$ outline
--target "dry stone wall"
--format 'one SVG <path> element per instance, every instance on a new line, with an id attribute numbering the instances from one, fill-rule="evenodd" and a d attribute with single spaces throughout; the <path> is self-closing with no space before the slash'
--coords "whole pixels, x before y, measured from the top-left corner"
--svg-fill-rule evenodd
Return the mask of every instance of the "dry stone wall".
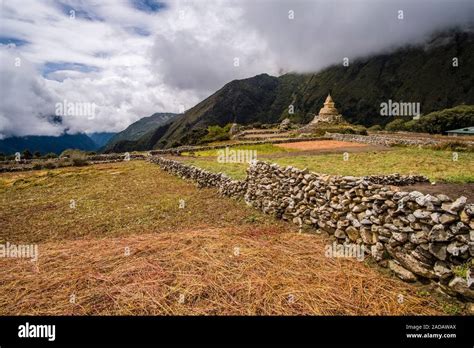
<path id="1" fill-rule="evenodd" d="M 223 174 L 212 173 L 183 163 L 155 156 L 152 161 L 166 171 L 194 181 L 201 187 L 217 187 L 222 194 L 233 197 L 243 197 L 248 204 L 264 212 L 300 225 L 308 225 L 345 245 L 362 244 L 380 265 L 387 266 L 405 281 L 426 280 L 433 282 L 448 295 L 459 295 L 470 300 L 474 300 L 474 284 L 470 283 L 468 269 L 474 254 L 474 204 L 467 204 L 465 196 L 454 200 L 442 194 L 433 196 L 415 191 L 409 192 L 397 191 L 386 185 L 379 184 L 391 181 L 390 176 L 359 177 L 322 175 L 290 167 L 283 168 L 277 165 L 258 161 L 249 166 L 245 180 L 232 180 Z M 404 176 L 397 176 L 398 180 L 403 180 Z"/>
<path id="2" fill-rule="evenodd" d="M 329 133 L 324 136 L 331 138 L 335 140 L 355 142 L 364 143 L 375 145 L 382 145 L 386 146 L 399 145 L 410 145 L 415 146 L 422 145 L 434 145 L 447 142 L 448 141 L 455 141 L 455 138 L 447 139 L 423 138 L 418 138 L 398 136 L 393 136 L 382 134 L 360 135 L 351 134 Z M 474 145 L 474 141 L 464 141 L 468 145 Z"/>

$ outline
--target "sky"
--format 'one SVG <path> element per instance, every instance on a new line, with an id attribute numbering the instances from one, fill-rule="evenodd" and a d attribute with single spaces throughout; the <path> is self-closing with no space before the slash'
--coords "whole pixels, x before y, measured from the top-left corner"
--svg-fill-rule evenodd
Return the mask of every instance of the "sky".
<path id="1" fill-rule="evenodd" d="M 157 112 L 180 112 L 190 108 L 232 80 L 245 78 L 264 73 L 276 76 L 290 72 L 316 72 L 332 64 L 342 64 L 344 58 L 354 59 L 392 50 L 403 45 L 423 43 L 434 31 L 471 24 L 474 18 L 474 1 L 469 0 L 188 0 L 0 0 L 0 138 L 29 135 L 59 135 L 64 133 L 120 131 L 139 119 Z"/>

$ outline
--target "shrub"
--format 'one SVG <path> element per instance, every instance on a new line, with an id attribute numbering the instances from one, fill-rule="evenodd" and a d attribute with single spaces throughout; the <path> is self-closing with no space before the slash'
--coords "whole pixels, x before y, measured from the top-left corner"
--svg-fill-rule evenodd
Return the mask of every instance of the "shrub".
<path id="1" fill-rule="evenodd" d="M 383 130 L 383 129 L 381 125 L 374 125 L 372 126 L 367 130 L 374 132 L 381 131 Z"/>
<path id="2" fill-rule="evenodd" d="M 457 151 L 458 152 L 474 152 L 474 146 L 468 144 L 464 142 L 458 141 L 447 141 L 449 142 L 444 142 L 433 145 L 426 146 L 429 148 L 435 150 Z"/>
<path id="3" fill-rule="evenodd" d="M 453 108 L 436 111 L 421 117 L 418 121 L 416 126 L 418 131 L 435 134 L 439 134 L 450 130 L 473 126 L 474 126 L 474 105 L 460 105 Z"/>
<path id="4" fill-rule="evenodd" d="M 47 154 L 43 157 L 47 159 L 56 158 L 59 156 L 55 153 L 50 152 L 50 153 Z"/>
<path id="5" fill-rule="evenodd" d="M 86 152 L 80 150 L 74 149 L 65 149 L 60 155 L 61 158 L 87 158 L 87 156 Z"/>
<path id="6" fill-rule="evenodd" d="M 227 126 L 221 127 L 217 125 L 213 126 L 209 126 L 207 130 L 207 134 L 203 137 L 202 137 L 200 142 L 202 143 L 206 143 L 210 142 L 219 141 L 229 140 L 230 138 L 229 132 L 232 125 L 230 124 L 225 125 Z"/>
<path id="7" fill-rule="evenodd" d="M 27 149 L 26 148 L 23 152 L 21 157 L 23 158 L 21 159 L 25 159 L 27 160 L 32 158 L 32 156 L 31 152 Z"/>
<path id="8" fill-rule="evenodd" d="M 72 165 L 75 166 L 86 166 L 88 163 L 86 159 L 82 158 L 72 158 Z"/>
<path id="9" fill-rule="evenodd" d="M 418 132 L 419 130 L 419 124 L 418 120 L 415 120 L 413 119 L 406 122 L 405 121 L 404 127 L 406 131 L 413 132 Z"/>
<path id="10" fill-rule="evenodd" d="M 473 126 L 474 124 L 474 105 L 460 105 L 453 108 L 436 111 L 420 117 L 418 120 L 397 118 L 385 126 L 385 130 L 390 131 L 406 131 L 427 133 L 436 134 L 441 134 L 449 130 L 450 130 Z"/>
<path id="11" fill-rule="evenodd" d="M 41 153 L 39 151 L 35 151 L 37 152 L 34 152 L 33 157 L 36 158 L 41 158 Z"/>
<path id="12" fill-rule="evenodd" d="M 43 165 L 44 168 L 47 169 L 53 169 L 57 167 L 56 163 L 51 161 L 46 161 Z"/>
<path id="13" fill-rule="evenodd" d="M 60 156 L 60 158 L 65 158 L 69 159 L 69 164 L 73 166 L 83 166 L 88 164 L 87 157 L 87 153 L 79 150 L 72 149 L 68 149 L 68 150 L 63 151 Z"/>
<path id="14" fill-rule="evenodd" d="M 318 127 L 313 130 L 312 131 L 312 135 L 321 136 L 325 136 L 326 132 L 330 133 L 351 134 L 367 135 L 367 130 L 364 126 L 356 125 L 326 125 L 328 126 L 319 125 Z"/>
<path id="15" fill-rule="evenodd" d="M 385 126 L 385 130 L 391 132 L 401 131 L 405 131 L 406 129 L 405 123 L 409 120 L 406 119 L 399 118 L 392 121 Z"/>

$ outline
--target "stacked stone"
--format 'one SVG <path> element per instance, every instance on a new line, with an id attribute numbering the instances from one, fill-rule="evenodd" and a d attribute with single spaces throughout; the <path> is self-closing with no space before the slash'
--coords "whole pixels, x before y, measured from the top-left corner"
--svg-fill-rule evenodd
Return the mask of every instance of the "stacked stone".
<path id="1" fill-rule="evenodd" d="M 125 157 L 126 156 L 122 153 L 123 154 L 118 153 L 115 153 L 111 154 L 106 154 L 88 155 L 87 160 L 98 163 L 105 162 L 119 161 L 123 161 Z M 129 159 L 131 160 L 146 159 L 148 156 L 144 154 L 129 153 Z"/>
<path id="2" fill-rule="evenodd" d="M 470 265 L 474 254 L 474 204 L 466 204 L 466 197 L 461 197 L 454 201 L 445 195 L 425 195 L 419 192 L 396 192 L 379 182 L 391 182 L 393 177 L 376 176 L 364 177 L 322 175 L 290 167 L 281 167 L 263 162 L 255 162 L 247 169 L 247 178 L 243 181 L 232 181 L 224 175 L 212 173 L 175 161 L 163 159 L 154 159 L 163 169 L 197 182 L 202 186 L 217 186 L 220 192 L 229 196 L 244 197 L 247 204 L 267 213 L 302 226 L 308 225 L 342 243 L 354 243 L 366 246 L 375 260 L 384 266 L 388 266 L 401 278 L 407 281 L 426 279 L 433 281 L 443 290 L 450 295 L 460 294 L 468 299 L 474 299 L 474 290 L 468 286 L 468 279 L 455 274 L 456 267 Z M 397 175 L 397 181 L 404 183 L 404 177 Z M 408 182 L 414 178 L 407 177 Z"/>
<path id="3" fill-rule="evenodd" d="M 341 141 L 347 141 L 371 144 L 374 145 L 392 146 L 395 145 L 409 145 L 414 146 L 435 145 L 444 143 L 448 140 L 443 139 L 425 138 L 420 138 L 406 137 L 385 135 L 381 134 L 363 135 L 348 134 L 330 133 L 326 133 L 326 137 Z M 474 141 L 465 141 L 466 145 L 474 146 Z"/>
<path id="4" fill-rule="evenodd" d="M 392 174 L 383 176 L 379 175 L 375 175 L 367 176 L 363 177 L 364 180 L 377 184 L 388 185 L 400 186 L 411 185 L 418 183 L 426 183 L 430 181 L 426 176 L 420 175 L 401 175 L 396 173 Z"/>
<path id="5" fill-rule="evenodd" d="M 150 162 L 158 164 L 162 169 L 184 179 L 192 180 L 196 183 L 198 187 L 214 187 L 218 189 L 221 194 L 231 197 L 235 197 L 239 198 L 243 197 L 247 185 L 245 181 L 233 180 L 222 173 L 214 173 L 192 166 L 184 164 L 180 162 L 160 157 L 153 157 Z"/>

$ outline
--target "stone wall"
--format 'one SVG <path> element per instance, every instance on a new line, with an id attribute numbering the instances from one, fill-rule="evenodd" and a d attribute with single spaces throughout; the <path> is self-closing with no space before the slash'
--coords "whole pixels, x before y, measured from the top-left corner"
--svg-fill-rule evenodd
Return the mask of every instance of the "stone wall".
<path id="1" fill-rule="evenodd" d="M 425 195 L 417 191 L 407 192 L 397 191 L 378 182 L 390 182 L 391 176 L 358 177 L 322 175 L 290 167 L 281 167 L 263 162 L 255 162 L 248 168 L 246 180 L 232 180 L 223 174 L 213 173 L 175 161 L 155 156 L 152 161 L 166 171 L 196 182 L 201 187 L 217 187 L 222 194 L 233 197 L 243 197 L 248 204 L 264 212 L 300 225 L 307 225 L 343 244 L 349 245 L 354 244 L 364 245 L 374 259 L 383 266 L 388 266 L 401 278 L 407 281 L 424 280 L 433 282 L 448 295 L 458 294 L 467 299 L 474 299 L 474 283 L 469 289 L 466 271 L 474 253 L 474 204 L 466 204 L 466 197 L 461 197 L 455 200 L 441 194 L 435 196 Z M 397 176 L 398 180 L 403 180 L 404 176 Z"/>
<path id="2" fill-rule="evenodd" d="M 406 137 L 381 134 L 361 135 L 349 134 L 329 133 L 324 136 L 331 138 L 335 140 L 355 142 L 364 143 L 375 145 L 382 145 L 386 146 L 399 145 L 410 145 L 415 146 L 422 145 L 435 145 L 452 141 L 456 141 L 456 138 L 444 139 L 428 138 L 424 138 L 420 137 L 416 138 L 407 136 Z M 474 141 L 464 141 L 462 142 L 473 147 Z"/>
<path id="3" fill-rule="evenodd" d="M 23 159 L 18 162 L 14 160 L 0 162 L 0 173 L 9 172 L 29 171 L 33 170 L 52 169 L 73 166 L 75 164 L 68 162 L 66 158 L 53 158 L 49 159 L 35 159 L 27 160 Z M 85 164 L 99 164 L 106 163 L 121 162 L 125 160 L 125 154 L 99 154 L 95 155 L 90 155 L 84 158 Z M 130 160 L 145 160 L 149 155 L 132 153 L 128 155 Z"/>
<path id="4" fill-rule="evenodd" d="M 231 197 L 243 197 L 247 188 L 246 180 L 234 180 L 222 173 L 215 173 L 204 170 L 197 167 L 161 157 L 152 157 L 151 162 L 159 165 L 164 170 L 184 179 L 192 180 L 196 183 L 198 187 L 216 187 L 221 194 Z"/>

